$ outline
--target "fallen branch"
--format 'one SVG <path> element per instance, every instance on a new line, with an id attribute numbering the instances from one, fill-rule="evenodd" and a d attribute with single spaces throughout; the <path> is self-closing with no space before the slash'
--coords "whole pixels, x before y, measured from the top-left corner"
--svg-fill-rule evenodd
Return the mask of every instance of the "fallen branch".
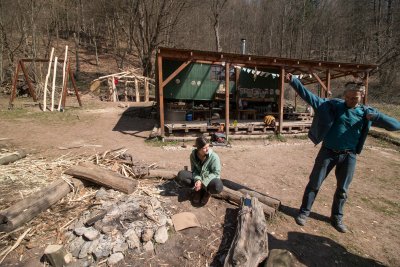
<path id="1" fill-rule="evenodd" d="M 254 197 L 257 197 L 260 202 L 272 207 L 275 209 L 279 209 L 280 204 L 280 200 L 271 197 L 260 193 L 240 184 L 234 182 L 227 179 L 221 179 L 223 183 L 224 186 L 236 191 L 238 191 L 244 194 L 245 195 L 247 194 Z"/>
<path id="2" fill-rule="evenodd" d="M 0 165 L 5 165 L 16 161 L 22 158 L 26 157 L 26 152 L 21 150 L 22 151 L 13 152 L 15 153 L 6 154 L 2 156 L 0 156 Z"/>
<path id="3" fill-rule="evenodd" d="M 2 263 L 5 258 L 6 258 L 8 254 L 14 250 L 16 248 L 17 248 L 27 234 L 31 229 L 30 227 L 29 229 L 28 229 L 19 237 L 14 245 L 8 250 L 0 261 L 0 265 Z"/>
<path id="4" fill-rule="evenodd" d="M 65 196 L 72 190 L 69 184 L 62 179 L 58 179 L 43 189 L 20 201 L 16 203 L 8 208 L 4 210 L 0 211 L 0 231 L 9 232 L 13 230 L 34 218 L 40 213 L 45 210 L 46 210 Z M 81 183 L 79 180 L 74 180 L 74 185 Z"/>
<path id="5" fill-rule="evenodd" d="M 88 162 L 84 162 L 77 166 L 73 166 L 64 173 L 78 178 L 79 178 L 110 188 L 120 191 L 127 194 L 131 194 L 136 189 L 138 182 L 135 180 L 127 178 L 114 172 L 100 167 Z"/>
<path id="6" fill-rule="evenodd" d="M 212 195 L 214 198 L 226 200 L 226 201 L 231 202 L 237 205 L 241 205 L 241 199 L 245 197 L 242 193 L 225 187 L 224 188 L 222 192 L 218 194 Z M 259 204 L 263 210 L 264 213 L 267 218 L 270 219 L 274 216 L 275 212 L 275 209 L 262 203 L 259 203 Z"/>

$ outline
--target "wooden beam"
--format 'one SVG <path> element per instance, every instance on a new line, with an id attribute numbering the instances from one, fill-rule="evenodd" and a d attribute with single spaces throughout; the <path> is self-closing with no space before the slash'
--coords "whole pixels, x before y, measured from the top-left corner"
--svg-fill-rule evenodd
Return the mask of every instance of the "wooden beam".
<path id="1" fill-rule="evenodd" d="M 158 86 L 159 106 L 160 125 L 161 133 L 161 137 L 164 137 L 165 135 L 165 131 L 164 126 L 165 128 L 164 121 L 164 99 L 163 94 L 164 84 L 163 79 L 162 60 L 162 56 L 158 54 L 157 57 L 158 78 Z"/>
<path id="2" fill-rule="evenodd" d="M 283 125 L 283 116 L 284 110 L 283 112 L 284 100 L 284 82 L 285 70 L 282 66 L 280 72 L 280 81 L 279 86 L 280 88 L 279 106 L 279 127 L 278 131 L 280 135 L 282 133 Z"/>
<path id="3" fill-rule="evenodd" d="M 326 98 L 330 96 L 332 94 L 328 94 L 331 92 L 331 74 L 330 69 L 327 69 L 326 72 L 326 81 L 327 91 L 325 91 L 325 96 Z"/>
<path id="4" fill-rule="evenodd" d="M 363 104 L 366 105 L 368 101 L 368 94 L 369 78 L 369 72 L 365 72 L 365 76 L 363 80 L 365 87 L 365 94 L 363 100 Z"/>
<path id="5" fill-rule="evenodd" d="M 71 75 L 69 75 L 70 69 L 70 63 L 68 59 L 66 63 L 66 64 L 64 82 L 62 92 L 61 100 L 59 104 L 58 110 L 61 111 L 61 106 L 62 106 L 64 110 L 65 108 L 66 101 L 68 88 L 68 80 Z"/>
<path id="6" fill-rule="evenodd" d="M 315 72 L 313 69 L 310 69 L 310 72 L 312 75 L 318 82 L 325 91 L 327 91 L 327 87 L 326 86 Z"/>
<path id="7" fill-rule="evenodd" d="M 189 60 L 185 62 L 180 65 L 169 77 L 162 82 L 162 86 L 164 87 L 174 78 L 185 68 L 191 63 L 191 60 Z M 162 68 L 162 66 L 159 67 Z"/>
<path id="8" fill-rule="evenodd" d="M 21 70 L 22 70 L 26 81 L 28 85 L 28 89 L 30 94 L 31 94 L 32 97 L 35 102 L 37 101 L 37 98 L 33 88 L 32 84 L 30 80 L 24 64 L 23 61 L 20 61 Z"/>

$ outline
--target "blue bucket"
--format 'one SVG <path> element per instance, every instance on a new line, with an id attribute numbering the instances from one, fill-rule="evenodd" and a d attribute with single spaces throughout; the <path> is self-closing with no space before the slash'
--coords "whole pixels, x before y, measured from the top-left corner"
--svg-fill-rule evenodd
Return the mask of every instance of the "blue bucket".
<path id="1" fill-rule="evenodd" d="M 186 116 L 186 121 L 192 121 L 193 119 L 193 114 L 191 113 L 187 113 Z"/>

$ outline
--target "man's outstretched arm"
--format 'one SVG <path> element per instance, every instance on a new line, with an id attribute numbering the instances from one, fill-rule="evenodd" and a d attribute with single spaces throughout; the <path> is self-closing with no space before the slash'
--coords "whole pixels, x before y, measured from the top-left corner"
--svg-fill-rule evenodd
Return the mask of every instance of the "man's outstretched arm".
<path id="1" fill-rule="evenodd" d="M 286 80 L 304 101 L 307 103 L 315 110 L 322 104 L 325 100 L 319 97 L 314 94 L 308 89 L 296 78 L 290 73 L 287 73 L 285 76 Z"/>
<path id="2" fill-rule="evenodd" d="M 372 126 L 382 128 L 388 131 L 396 131 L 400 130 L 400 122 L 396 119 L 385 114 L 379 112 L 373 109 L 369 109 L 366 114 L 366 118 L 372 122 Z"/>

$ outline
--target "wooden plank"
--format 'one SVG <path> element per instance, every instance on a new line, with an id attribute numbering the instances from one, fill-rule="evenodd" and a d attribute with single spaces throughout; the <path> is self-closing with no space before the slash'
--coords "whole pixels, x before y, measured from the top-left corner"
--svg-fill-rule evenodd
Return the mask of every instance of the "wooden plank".
<path id="1" fill-rule="evenodd" d="M 55 57 L 54 61 L 53 70 L 52 88 L 51 95 L 51 102 L 50 111 L 54 111 L 54 105 L 55 89 L 56 79 L 57 67 L 58 57 Z"/>

